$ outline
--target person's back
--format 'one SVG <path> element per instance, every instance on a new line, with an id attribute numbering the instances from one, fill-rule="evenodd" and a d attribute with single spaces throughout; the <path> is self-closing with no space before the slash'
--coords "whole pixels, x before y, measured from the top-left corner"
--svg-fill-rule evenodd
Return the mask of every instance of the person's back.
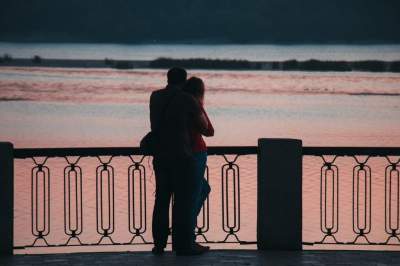
<path id="1" fill-rule="evenodd" d="M 172 86 L 167 86 L 165 89 L 157 91 L 152 94 L 151 101 L 152 125 L 152 130 L 156 129 L 158 143 L 156 152 L 156 156 L 160 156 L 169 158 L 174 157 L 186 157 L 192 155 L 191 138 L 191 131 L 196 121 L 197 117 L 200 112 L 200 107 L 193 97 L 182 91 L 180 88 Z"/>

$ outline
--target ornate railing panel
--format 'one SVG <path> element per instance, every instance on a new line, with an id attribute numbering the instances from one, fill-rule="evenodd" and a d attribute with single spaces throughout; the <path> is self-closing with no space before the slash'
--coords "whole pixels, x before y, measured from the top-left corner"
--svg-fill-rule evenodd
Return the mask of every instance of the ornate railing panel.
<path id="1" fill-rule="evenodd" d="M 312 156 L 321 158 L 322 163 L 320 175 L 320 201 L 319 203 L 320 229 L 323 235 L 321 239 L 311 242 L 304 242 L 304 244 L 311 245 L 315 244 L 362 245 L 373 245 L 377 246 L 388 245 L 400 245 L 399 231 L 400 195 L 399 169 L 400 155 L 400 148 L 378 148 L 362 147 L 358 148 L 344 147 L 303 147 L 303 156 Z M 345 174 L 339 171 L 340 167 L 337 162 L 338 158 L 344 158 L 345 156 L 353 161 L 352 174 L 351 197 L 341 197 L 341 184 Z M 377 215 L 383 215 L 385 223 L 385 232 L 388 238 L 381 241 L 371 241 L 370 236 L 372 230 L 374 226 L 373 221 Z M 342 231 L 343 223 L 348 221 L 345 219 L 351 219 L 353 239 L 340 239 L 336 236 Z M 386 165 L 384 171 L 384 176 L 377 174 L 378 169 L 373 170 L 369 163 L 371 158 L 377 158 L 381 160 L 386 160 Z M 378 209 L 373 207 L 373 192 L 377 195 L 384 195 L 384 213 Z M 346 204 L 349 199 L 351 202 L 351 217 L 346 217 L 340 216 L 340 207 Z M 373 180 L 379 181 L 384 179 L 384 187 L 381 188 L 384 191 L 377 191 L 380 187 L 374 186 Z M 351 232 L 346 232 L 347 237 L 351 235 Z"/>
<path id="2" fill-rule="evenodd" d="M 31 159 L 34 163 L 31 174 L 31 202 L 32 206 L 31 219 L 33 240 L 31 244 L 15 246 L 16 249 L 39 247 L 49 247 L 121 245 L 149 244 L 153 242 L 144 236 L 148 231 L 148 200 L 147 175 L 145 160 L 152 157 L 147 154 L 143 154 L 139 148 L 41 148 L 37 149 L 15 149 L 14 159 Z M 226 236 L 219 240 L 211 240 L 207 235 L 211 226 L 217 226 L 210 224 L 210 202 L 207 197 L 197 221 L 195 231 L 198 241 L 209 243 L 237 243 L 242 244 L 255 243 L 255 241 L 248 242 L 240 240 L 238 233 L 241 227 L 240 212 L 240 167 L 238 163 L 238 157 L 246 155 L 256 155 L 257 147 L 211 147 L 208 152 L 209 156 L 222 158 L 224 163 L 220 166 L 221 172 L 221 230 Z M 52 231 L 50 226 L 52 203 L 50 195 L 51 185 L 49 181 L 57 177 L 50 175 L 50 168 L 46 164 L 50 160 L 64 158 L 66 163 L 63 172 L 63 213 L 64 233 L 67 237 L 66 242 L 56 243 L 49 242 L 47 237 Z M 116 170 L 113 162 L 116 157 L 122 157 L 129 158 L 130 163 L 127 168 L 127 231 L 131 236 L 130 241 L 123 242 L 115 240 L 114 236 L 117 229 L 116 213 L 121 206 L 116 206 Z M 84 184 L 87 174 L 80 165 L 88 157 L 97 160 L 95 167 L 95 207 L 95 229 L 98 236 L 97 241 L 86 242 L 82 236 L 84 232 L 90 230 L 84 224 L 85 204 Z M 207 165 L 205 177 L 208 182 L 210 173 Z"/>

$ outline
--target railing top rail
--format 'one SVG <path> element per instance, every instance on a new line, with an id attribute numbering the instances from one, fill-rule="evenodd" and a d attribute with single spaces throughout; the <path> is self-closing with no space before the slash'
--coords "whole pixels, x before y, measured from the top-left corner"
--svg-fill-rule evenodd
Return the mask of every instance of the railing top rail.
<path id="1" fill-rule="evenodd" d="M 319 156 L 326 155 L 349 156 L 361 155 L 372 156 L 387 156 L 400 155 L 400 147 L 303 147 L 302 150 L 303 155 L 310 155 Z"/>
<path id="2" fill-rule="evenodd" d="M 141 155 L 149 155 L 142 151 L 139 147 L 73 147 L 71 148 L 22 148 L 14 149 L 14 157 L 20 159 L 36 157 L 54 157 L 77 156 L 85 157 L 96 156 L 118 156 Z M 302 151 L 303 155 L 310 155 L 319 156 L 326 155 L 349 156 L 361 155 L 374 156 L 383 156 L 400 155 L 400 147 L 303 147 Z M 246 155 L 257 154 L 258 146 L 213 146 L 208 148 L 208 155 L 225 155 L 229 154 L 242 155 Z"/>
<path id="3" fill-rule="evenodd" d="M 89 147 L 91 148 L 83 147 L 76 147 L 71 148 L 20 148 L 14 149 L 14 157 L 21 159 L 36 157 L 54 157 L 77 156 L 85 157 L 98 156 L 118 156 L 141 155 L 149 155 L 142 151 L 139 147 Z M 229 154 L 242 155 L 257 154 L 257 146 L 214 146 L 208 148 L 208 155 L 225 155 Z"/>

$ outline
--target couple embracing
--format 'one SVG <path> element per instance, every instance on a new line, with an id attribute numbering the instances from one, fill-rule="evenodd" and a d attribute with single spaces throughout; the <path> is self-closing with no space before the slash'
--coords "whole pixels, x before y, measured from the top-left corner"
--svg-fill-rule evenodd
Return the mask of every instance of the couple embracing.
<path id="1" fill-rule="evenodd" d="M 150 119 L 152 132 L 157 132 L 153 158 L 153 165 L 156 181 L 155 203 L 153 213 L 152 229 L 154 244 L 153 253 L 159 255 L 163 253 L 166 246 L 169 230 L 169 208 L 171 199 L 173 194 L 172 227 L 172 249 L 179 255 L 198 255 L 207 251 L 209 247 L 201 245 L 195 242 L 195 235 L 194 231 L 197 217 L 205 200 L 210 192 L 210 187 L 204 177 L 207 157 L 207 148 L 202 136 L 214 136 L 214 129 L 204 109 L 204 95 L 205 87 L 203 82 L 200 78 L 194 77 L 187 79 L 187 73 L 184 69 L 175 67 L 170 69 L 167 74 L 168 83 L 166 88 L 152 92 L 150 99 Z"/>

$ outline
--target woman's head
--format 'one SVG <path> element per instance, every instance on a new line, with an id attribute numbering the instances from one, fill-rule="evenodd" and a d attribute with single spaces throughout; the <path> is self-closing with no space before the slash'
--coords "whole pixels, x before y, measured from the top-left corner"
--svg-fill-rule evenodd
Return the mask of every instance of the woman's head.
<path id="1" fill-rule="evenodd" d="M 196 77 L 192 77 L 187 80 L 183 89 L 186 92 L 192 95 L 196 98 L 200 100 L 202 100 L 204 96 L 205 86 L 204 87 L 204 83 L 201 78 Z"/>

